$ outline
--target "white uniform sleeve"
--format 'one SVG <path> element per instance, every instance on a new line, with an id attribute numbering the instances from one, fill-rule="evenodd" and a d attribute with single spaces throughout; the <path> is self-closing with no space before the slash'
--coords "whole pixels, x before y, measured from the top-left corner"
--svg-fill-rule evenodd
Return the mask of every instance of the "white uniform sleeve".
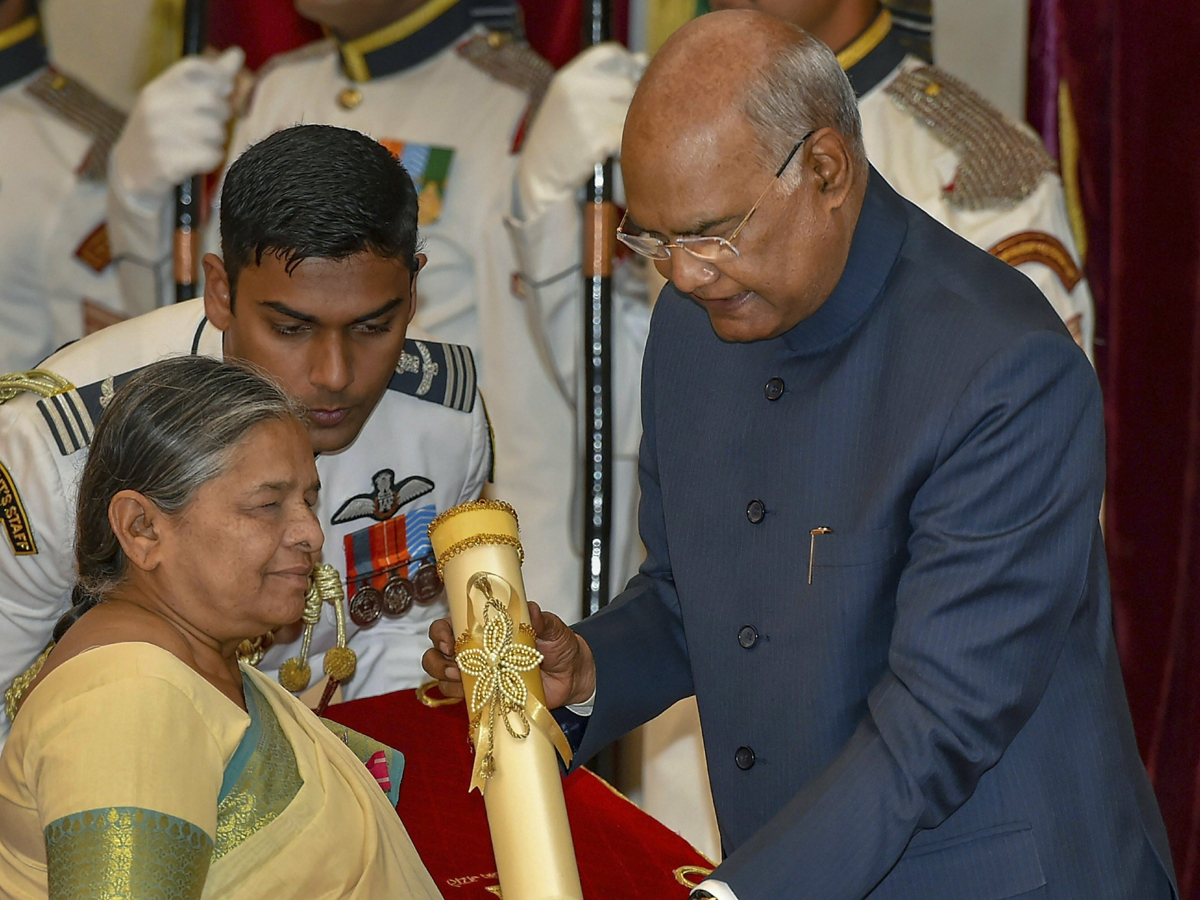
<path id="1" fill-rule="evenodd" d="M 169 202 L 147 205 L 118 189 L 110 174 L 107 198 L 107 228 L 113 260 L 117 268 L 121 291 L 126 308 L 137 313 L 147 312 L 157 307 L 171 288 L 171 265 L 172 210 Z"/>
<path id="2" fill-rule="evenodd" d="M 27 394 L 0 408 L 0 461 L 8 477 L 0 476 L 7 484 L 0 487 L 3 513 L 10 522 L 0 540 L 0 690 L 6 690 L 16 676 L 24 672 L 49 642 L 56 621 L 69 607 L 75 572 L 73 550 L 75 500 L 66 503 L 65 498 L 76 489 L 76 484 L 64 484 L 59 467 L 58 449 L 48 439 L 37 412 L 30 407 L 37 399 Z M 10 536 L 14 518 L 23 516 L 35 551 L 19 553 Z M 0 745 L 7 736 L 11 723 L 0 715 Z"/>

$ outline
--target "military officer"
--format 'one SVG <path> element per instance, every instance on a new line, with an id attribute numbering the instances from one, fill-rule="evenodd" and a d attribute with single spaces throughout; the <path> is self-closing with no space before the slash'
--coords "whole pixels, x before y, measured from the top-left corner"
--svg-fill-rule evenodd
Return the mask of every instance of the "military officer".
<path id="1" fill-rule="evenodd" d="M 105 180 L 108 154 L 125 118 L 79 82 L 49 66 L 38 19 L 28 0 L 0 0 L 0 371 L 29 368 L 68 341 L 124 317 L 128 312 L 121 299 L 106 233 Z"/>
<path id="2" fill-rule="evenodd" d="M 251 147 L 230 170 L 223 189 L 222 256 L 206 255 L 206 297 L 158 310 L 79 341 L 45 361 L 44 372 L 8 377 L 0 413 L 0 515 L 6 535 L 0 539 L 0 679 L 6 686 L 33 661 L 71 600 L 74 576 L 71 552 L 76 484 L 92 433 L 108 398 L 129 374 L 166 355 L 200 354 L 249 360 L 275 376 L 309 408 L 309 427 L 322 486 L 316 510 L 326 535 L 324 557 L 341 575 L 349 607 L 349 645 L 358 655 L 357 672 L 344 688 L 349 698 L 416 686 L 421 680 L 419 659 L 429 621 L 446 609 L 425 528 L 437 512 L 479 496 L 491 466 L 489 429 L 469 348 L 431 340 L 407 328 L 415 307 L 417 275 L 426 258 L 417 252 L 417 196 L 408 177 L 385 148 L 357 132 L 326 126 L 297 126 Z M 322 655 L 337 639 L 334 610 L 326 605 L 310 646 L 311 670 L 320 677 Z M 260 664 L 271 672 L 298 652 L 295 636 L 281 633 Z"/>
<path id="3" fill-rule="evenodd" d="M 418 185 L 425 248 L 430 260 L 422 275 L 423 303 L 415 323 L 441 339 L 468 345 L 476 352 L 480 381 L 495 428 L 497 450 L 494 495 L 512 503 L 520 512 L 529 596 L 543 601 L 570 620 L 579 617 L 581 552 L 572 539 L 572 497 L 579 475 L 573 385 L 561 379 L 553 360 L 572 359 L 579 351 L 581 285 L 577 266 L 571 279 L 573 301 L 553 317 L 558 327 L 547 341 L 534 297 L 514 275 L 518 268 L 504 221 L 512 201 L 513 177 L 526 132 L 552 71 L 517 35 L 518 5 L 488 0 L 397 0 L 368 4 L 298 0 L 297 10 L 327 27 L 332 38 L 276 58 L 262 69 L 248 109 L 236 124 L 229 156 L 234 159 L 246 145 L 296 121 L 325 122 L 355 128 L 377 138 L 402 158 Z M 122 141 L 114 154 L 121 177 L 114 201 L 113 224 L 139 253 L 166 257 L 169 247 L 161 217 L 170 193 L 162 185 L 141 185 L 137 176 L 149 167 L 123 164 L 135 152 L 165 159 L 173 154 L 150 152 L 143 148 L 166 143 L 174 128 L 157 128 L 145 141 Z M 200 86 L 212 99 L 194 104 L 200 111 L 220 108 L 220 90 Z M 631 422 L 631 461 L 636 449 L 636 399 L 624 402 Z M 623 368 L 634 387 L 641 341 L 634 340 L 634 361 Z M 162 85 L 151 84 L 142 97 L 153 97 Z M 632 320 L 644 333 L 647 315 Z M 174 116 L 164 103 L 161 116 Z"/>

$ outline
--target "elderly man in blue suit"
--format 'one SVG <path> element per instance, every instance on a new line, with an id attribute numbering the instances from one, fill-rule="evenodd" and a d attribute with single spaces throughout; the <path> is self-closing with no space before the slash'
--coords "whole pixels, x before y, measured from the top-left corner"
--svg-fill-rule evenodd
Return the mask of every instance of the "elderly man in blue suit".
<path id="1" fill-rule="evenodd" d="M 832 53 L 805 33 L 759 13 L 715 13 L 678 31 L 649 67 L 626 120 L 622 153 L 628 208 L 621 240 L 654 260 L 671 282 L 657 303 L 644 362 L 640 529 L 649 557 L 623 593 L 603 612 L 569 629 L 549 614 L 535 614 L 549 704 L 573 706 L 580 760 L 694 691 L 697 698 L 726 859 L 693 896 L 744 899 L 998 900 L 1006 897 L 1147 900 L 1177 896 L 1163 825 L 1135 744 L 1113 640 L 1099 505 L 1105 481 L 1101 395 L 1094 373 L 1047 301 L 1026 277 L 954 235 L 897 195 L 866 162 L 853 93 Z M 425 668 L 459 694 L 448 623 L 435 624 Z"/>

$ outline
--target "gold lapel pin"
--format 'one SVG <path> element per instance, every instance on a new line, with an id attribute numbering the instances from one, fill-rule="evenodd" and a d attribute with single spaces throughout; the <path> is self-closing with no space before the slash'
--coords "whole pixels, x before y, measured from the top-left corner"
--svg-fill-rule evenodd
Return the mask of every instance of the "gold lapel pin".
<path id="1" fill-rule="evenodd" d="M 817 535 L 833 533 L 833 529 L 822 525 L 821 527 L 813 528 L 810 533 L 810 556 L 808 568 L 808 584 L 811 585 L 813 581 L 813 575 L 815 551 L 815 541 Z"/>

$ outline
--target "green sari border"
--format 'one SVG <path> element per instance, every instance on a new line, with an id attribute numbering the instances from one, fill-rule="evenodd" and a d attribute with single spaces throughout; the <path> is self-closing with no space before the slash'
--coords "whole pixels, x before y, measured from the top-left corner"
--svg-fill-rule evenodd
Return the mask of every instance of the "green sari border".
<path id="1" fill-rule="evenodd" d="M 181 818 L 138 807 L 110 807 L 83 811 L 59 818 L 44 828 L 49 900 L 117 900 L 121 898 L 159 897 L 174 900 L 197 900 L 201 896 L 212 856 L 213 839 L 199 827 Z"/>

